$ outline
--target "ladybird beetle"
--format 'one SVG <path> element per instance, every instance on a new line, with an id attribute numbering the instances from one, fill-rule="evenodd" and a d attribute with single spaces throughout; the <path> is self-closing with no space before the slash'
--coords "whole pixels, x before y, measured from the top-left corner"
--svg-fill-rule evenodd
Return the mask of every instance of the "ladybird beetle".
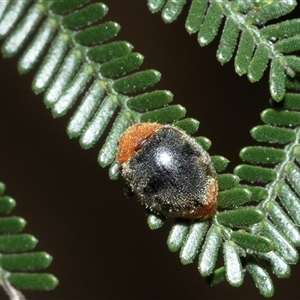
<path id="1" fill-rule="evenodd" d="M 156 123 L 139 123 L 131 126 L 120 136 L 118 147 L 117 160 L 120 165 L 122 176 L 143 206 L 155 214 L 173 218 L 206 219 L 212 216 L 217 207 L 217 197 L 218 189 L 216 177 L 216 173 L 211 163 L 208 153 L 193 139 L 183 131 L 171 125 L 164 125 Z"/>

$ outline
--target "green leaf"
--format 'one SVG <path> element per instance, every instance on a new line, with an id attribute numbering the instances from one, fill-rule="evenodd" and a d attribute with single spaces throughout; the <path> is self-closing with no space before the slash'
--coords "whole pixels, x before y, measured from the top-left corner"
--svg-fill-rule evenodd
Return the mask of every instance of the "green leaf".
<path id="1" fill-rule="evenodd" d="M 9 6 L 10 3 L 7 1 L 1 1 L 0 4 L 0 19 L 2 18 L 3 14 L 8 6 Z"/>
<path id="2" fill-rule="evenodd" d="M 59 65 L 62 60 L 65 53 L 67 49 L 68 43 L 68 36 L 64 34 L 60 34 L 62 35 L 57 36 L 53 42 L 45 58 L 40 67 L 33 80 L 32 86 L 33 92 L 38 93 L 43 92 L 49 85 Z"/>
<path id="3" fill-rule="evenodd" d="M 34 236 L 27 234 L 17 234 L 19 235 L 14 235 L 0 236 L 0 251 L 6 252 L 25 251 L 33 249 L 36 245 L 37 244 L 37 240 Z"/>
<path id="4" fill-rule="evenodd" d="M 273 242 L 274 248 L 276 253 L 278 253 L 287 263 L 294 264 L 298 261 L 299 257 L 299 255 L 297 251 L 293 246 L 269 221 L 265 220 L 260 224 L 262 234 Z"/>
<path id="5" fill-rule="evenodd" d="M 268 204 L 268 212 L 269 216 L 273 222 L 275 224 L 276 224 L 278 230 L 285 235 L 291 243 L 295 246 L 300 246 L 300 233 L 297 227 L 293 223 L 283 210 L 276 202 L 270 201 Z"/>
<path id="6" fill-rule="evenodd" d="M 221 237 L 221 228 L 215 225 L 212 225 L 207 234 L 204 245 L 203 244 L 202 250 L 199 257 L 198 268 L 198 270 L 202 276 L 206 276 L 211 275 L 215 267 L 216 262 L 218 255 L 219 249 L 221 245 L 222 240 Z"/>
<path id="7" fill-rule="evenodd" d="M 236 174 L 240 179 L 245 180 L 252 182 L 254 182 L 253 181 L 266 183 L 271 181 L 275 179 L 276 177 L 276 173 L 273 169 L 265 168 L 258 166 L 247 165 L 243 164 L 238 166 L 234 169 L 234 174 Z"/>
<path id="8" fill-rule="evenodd" d="M 280 101 L 282 100 L 284 96 L 286 91 L 285 86 L 285 76 L 286 78 L 284 67 L 280 59 L 278 58 L 274 58 L 271 62 L 270 75 L 269 81 L 270 85 L 270 91 L 272 98 L 276 101 Z"/>
<path id="9" fill-rule="evenodd" d="M 79 6 L 89 2 L 91 0 L 74 0 L 70 1 L 55 1 L 51 4 L 50 9 L 53 13 L 60 14 L 64 14 L 72 10 L 73 10 Z"/>
<path id="10" fill-rule="evenodd" d="M 187 118 L 177 121 L 174 123 L 172 124 L 175 126 L 186 132 L 186 133 L 190 135 L 195 133 L 198 129 L 199 127 L 199 123 L 201 123 L 197 120 L 192 118 Z"/>
<path id="11" fill-rule="evenodd" d="M 164 90 L 157 90 L 155 91 L 146 93 L 133 97 L 128 100 L 127 104 L 129 108 L 139 112 L 143 112 L 149 110 L 151 110 L 163 107 L 169 103 L 173 100 L 173 95 L 170 91 Z"/>
<path id="12" fill-rule="evenodd" d="M 282 278 L 287 278 L 290 276 L 291 270 L 290 266 L 282 259 L 279 255 L 272 251 L 271 251 L 267 253 L 261 253 L 259 254 L 260 258 L 261 258 L 268 262 L 268 263 L 271 267 L 272 271 L 277 277 Z"/>
<path id="13" fill-rule="evenodd" d="M 85 128 L 80 138 L 80 143 L 82 147 L 86 149 L 92 147 L 99 139 L 102 135 L 108 124 L 116 109 L 118 104 L 117 99 L 113 96 L 107 96 L 103 101 L 94 115 L 92 119 L 89 123 Z M 91 116 L 95 108 L 89 105 L 89 98 L 87 101 L 82 108 L 82 111 L 78 112 L 78 118 L 82 115 L 84 118 L 88 116 L 84 115 L 85 109 L 93 109 L 89 113 Z M 87 121 L 88 120 L 84 119 L 79 129 L 83 128 Z M 98 97 L 98 101 L 93 101 L 95 99 L 91 99 L 91 100 L 95 106 L 97 105 L 100 100 Z M 77 120 L 73 119 L 71 120 L 75 122 Z M 77 116 L 75 113 L 74 118 Z M 103 95 L 97 95 L 100 97 Z"/>
<path id="14" fill-rule="evenodd" d="M 238 244 L 245 249 L 250 249 L 254 251 L 259 252 L 265 253 L 269 252 L 274 249 L 273 248 L 272 242 L 268 239 L 264 237 L 259 235 L 253 234 L 243 231 L 236 231 L 231 233 L 231 237 L 234 242 Z"/>
<path id="15" fill-rule="evenodd" d="M 203 23 L 198 33 L 198 41 L 201 46 L 204 46 L 209 44 L 214 39 L 218 32 L 219 27 L 221 23 L 222 19 L 223 16 L 221 7 L 218 2 L 213 2 L 209 7 L 206 13 L 206 15 Z"/>
<path id="16" fill-rule="evenodd" d="M 278 52 L 285 53 L 291 53 L 300 50 L 300 46 L 299 44 L 300 40 L 300 36 L 298 35 L 296 35 L 291 37 L 283 39 L 277 42 L 274 47 Z"/>
<path id="17" fill-rule="evenodd" d="M 268 1 L 264 0 L 260 1 L 246 0 L 248 1 L 235 0 L 230 2 L 223 0 L 220 1 L 194 0 L 191 3 L 185 26 L 189 34 L 194 33 L 198 31 L 198 41 L 201 46 L 209 45 L 216 36 L 221 25 L 223 16 L 225 19 L 224 26 L 217 53 L 217 58 L 222 64 L 228 62 L 234 54 L 238 42 L 238 45 L 235 60 L 235 70 L 240 75 L 248 73 L 248 77 L 251 82 L 255 82 L 261 79 L 270 59 L 271 63 L 269 82 L 271 95 L 275 101 L 282 101 L 286 91 L 285 87 L 286 75 L 293 77 L 296 75 L 295 70 L 288 65 L 283 53 L 296 51 L 300 50 L 298 41 L 300 30 L 298 19 L 282 22 L 261 28 L 264 23 L 270 20 L 278 18 L 288 13 L 294 9 L 296 5 L 296 1 Z M 166 5 L 165 1 L 153 0 L 149 0 L 151 12 L 157 12 L 164 6 L 162 13 L 162 18 L 168 22 L 173 22 L 179 15 L 182 10 L 184 0 L 168 0 Z M 241 37 L 238 41 L 238 36 L 241 31 Z"/>
<path id="18" fill-rule="evenodd" d="M 208 226 L 207 222 L 200 222 L 198 221 L 191 225 L 188 234 L 184 243 L 181 249 L 180 256 L 181 261 L 183 264 L 187 264 L 192 263 L 198 252 L 200 246 L 207 231 Z"/>
<path id="19" fill-rule="evenodd" d="M 291 76 L 289 72 L 288 74 L 289 69 L 290 68 L 286 67 L 286 71 L 289 76 L 294 77 L 295 77 L 295 72 L 299 72 L 300 70 L 300 58 L 296 56 L 287 56 L 285 57 L 287 65 L 292 69 L 292 74 Z M 288 88 L 287 84 L 286 85 Z"/>
<path id="20" fill-rule="evenodd" d="M 142 114 L 140 118 L 141 122 L 149 122 L 166 123 L 170 123 L 178 120 L 184 117 L 186 113 L 186 109 L 183 106 L 179 105 L 170 105 L 170 106 Z"/>
<path id="21" fill-rule="evenodd" d="M 44 103 L 48 106 L 52 106 L 59 98 L 70 83 L 78 68 L 80 63 L 81 54 L 79 51 L 73 50 L 66 57 L 62 63 L 58 72 L 56 76 L 47 90 L 44 96 Z"/>
<path id="22" fill-rule="evenodd" d="M 223 64 L 227 62 L 232 58 L 237 42 L 238 35 L 239 33 L 239 29 L 238 25 L 234 19 L 230 18 L 229 17 L 226 21 L 222 34 L 221 39 L 217 53 L 217 59 Z"/>
<path id="23" fill-rule="evenodd" d="M 110 165 L 109 172 L 109 178 L 112 180 L 117 180 L 119 178 L 120 174 L 120 168 L 119 164 L 115 161 Z"/>
<path id="24" fill-rule="evenodd" d="M 70 137 L 76 137 L 80 135 L 84 132 L 83 136 L 81 138 L 84 142 L 86 135 L 93 138 L 91 140 L 95 140 L 95 130 L 99 135 L 99 128 L 96 128 L 101 121 L 101 115 L 102 107 L 100 107 L 94 116 L 95 111 L 98 107 L 105 93 L 104 88 L 99 80 L 95 80 L 88 91 L 83 98 L 81 102 L 76 111 L 72 117 L 69 123 L 67 128 L 67 132 Z M 113 97 L 110 102 L 117 104 L 117 100 L 113 101 Z M 83 142 L 83 148 L 87 144 L 91 144 L 89 143 Z M 106 116 L 109 115 L 111 110 L 108 110 Z M 113 112 L 115 110 L 112 108 Z M 91 122 L 88 124 L 89 120 Z"/>
<path id="25" fill-rule="evenodd" d="M 300 170 L 294 163 L 290 162 L 288 162 L 285 167 L 285 172 L 286 170 L 287 177 L 292 186 L 297 193 L 299 196 L 300 194 L 300 185 L 299 180 L 300 174 Z"/>
<path id="26" fill-rule="evenodd" d="M 164 217 L 159 216 L 152 214 L 150 214 L 147 219 L 147 223 L 150 229 L 155 230 L 153 229 L 157 229 L 163 226 L 165 219 Z"/>
<path id="27" fill-rule="evenodd" d="M 278 110 L 273 110 L 269 109 L 264 111 L 261 116 L 262 116 L 263 121 L 267 122 L 272 123 L 275 125 L 287 126 L 291 126 L 290 127 L 299 125 L 299 123 L 300 113 L 292 111 Z"/>
<path id="28" fill-rule="evenodd" d="M 283 109 L 292 110 L 300 110 L 300 95 L 296 93 L 286 93 L 284 99 L 283 103 L 281 104 L 283 105 L 282 107 Z"/>
<path id="29" fill-rule="evenodd" d="M 139 53 L 131 53 L 118 58 L 111 60 L 101 65 L 100 70 L 100 71 L 103 75 L 108 77 L 110 78 L 124 74 L 128 72 L 136 69 L 142 64 L 144 57 Z"/>
<path id="30" fill-rule="evenodd" d="M 22 218 L 18 217 L 0 217 L 0 233 L 12 233 L 21 231 L 25 226 L 26 225 L 26 221 Z"/>
<path id="31" fill-rule="evenodd" d="M 229 160 L 224 157 L 220 156 L 211 156 L 211 160 L 212 164 L 213 165 L 215 170 L 218 172 L 222 172 L 227 166 L 229 162 Z"/>
<path id="32" fill-rule="evenodd" d="M 295 132 L 289 129 L 276 127 L 268 125 L 260 125 L 255 127 L 251 130 L 251 134 L 254 139 L 261 142 L 278 143 L 282 144 L 286 144 L 294 140 L 296 136 Z"/>
<path id="33" fill-rule="evenodd" d="M 71 30 L 75 30 L 85 26 L 89 25 L 94 22 L 102 19 L 106 14 L 108 10 L 108 8 L 105 4 L 101 3 L 93 3 L 89 5 L 80 10 L 68 15 L 64 18 L 62 23 L 64 27 L 65 27 Z"/>
<path id="34" fill-rule="evenodd" d="M 9 57 L 15 55 L 20 49 L 23 45 L 26 40 L 37 25 L 42 17 L 44 13 L 45 9 L 44 4 L 38 3 L 31 7 L 26 15 L 18 25 L 17 27 L 6 39 L 2 47 L 2 52 L 4 56 Z"/>
<path id="35" fill-rule="evenodd" d="M 58 280 L 52 275 L 38 274 L 14 273 L 14 271 L 21 271 L 28 272 L 46 268 L 52 263 L 52 257 L 45 252 L 33 252 L 25 253 L 29 250 L 32 250 L 36 245 L 38 241 L 35 237 L 29 234 L 20 233 L 15 234 L 24 228 L 26 222 L 23 218 L 14 216 L 0 216 L 0 270 L 1 284 L 4 290 L 11 299 L 17 297 L 18 299 L 24 296 L 15 288 L 24 288 L 45 290 L 46 289 L 52 289 L 58 284 Z M 0 196 L 0 213 L 9 213 L 16 204 L 12 198 L 8 196 Z M 0 181 L 0 194 L 3 194 L 6 186 Z M 8 253 L 10 252 L 24 252 L 22 253 Z"/>
<path id="36" fill-rule="evenodd" d="M 50 274 L 45 274 L 47 273 L 41 274 L 31 274 L 17 273 L 13 273 L 8 276 L 8 281 L 14 286 L 21 289 L 34 290 L 51 290 L 55 288 L 58 284 L 58 282 L 57 278 Z"/>
<path id="37" fill-rule="evenodd" d="M 259 6 L 259 1 L 251 0 L 245 0 L 247 1 L 241 0 L 233 0 L 231 3 L 231 7 L 233 10 L 238 12 L 247 13 L 252 10 L 256 8 Z"/>
<path id="38" fill-rule="evenodd" d="M 207 6 L 208 6 L 208 0 L 192 0 L 192 1 L 187 18 L 185 26 L 187 31 L 191 34 L 197 32 L 200 28 L 201 25 L 203 21 Z"/>
<path id="39" fill-rule="evenodd" d="M 259 81 L 262 77 L 265 70 L 267 66 L 269 58 L 269 49 L 265 44 L 261 43 L 262 44 L 259 44 L 249 65 L 248 72 L 248 78 L 251 82 L 255 82 Z"/>
<path id="40" fill-rule="evenodd" d="M 183 220 L 179 220 L 179 219 L 175 221 L 175 225 L 173 225 L 168 237 L 167 244 L 170 251 L 175 252 L 179 250 L 182 246 L 185 240 L 189 230 L 189 222 Z"/>
<path id="41" fill-rule="evenodd" d="M 130 118 L 131 116 L 129 112 L 125 110 L 120 113 L 116 119 L 109 134 L 105 141 L 103 146 L 99 153 L 98 157 L 98 161 L 100 165 L 100 166 L 104 167 L 112 163 L 115 158 L 115 157 L 117 150 L 117 142 L 119 137 L 125 130 L 129 125 L 130 123 Z"/>
<path id="42" fill-rule="evenodd" d="M 249 147 L 243 148 L 240 152 L 240 157 L 243 161 L 251 163 L 268 164 L 276 164 L 283 161 L 285 158 L 285 154 L 283 150 L 269 147 L 252 146 L 254 147 Z"/>
<path id="43" fill-rule="evenodd" d="M 157 12 L 161 10 L 165 4 L 167 0 L 148 0 L 148 6 L 151 12 Z"/>
<path id="44" fill-rule="evenodd" d="M 295 194 L 289 187 L 286 183 L 282 182 L 280 182 L 276 185 L 276 189 L 278 193 L 278 196 L 284 206 L 294 221 L 299 227 L 300 225 L 300 200 Z"/>
<path id="45" fill-rule="evenodd" d="M 51 103 L 49 97 L 47 104 L 49 105 L 53 104 L 51 111 L 54 117 L 60 117 L 67 113 L 67 112 L 73 105 L 78 98 L 78 97 L 85 89 L 92 76 L 92 69 L 90 65 L 85 64 L 81 66 L 77 73 L 70 83 L 65 87 L 64 91 L 60 97 L 54 102 L 56 103 Z"/>
<path id="46" fill-rule="evenodd" d="M 230 284 L 235 287 L 239 287 L 243 282 L 244 278 L 244 275 L 242 265 L 240 260 L 238 251 L 234 243 L 230 241 L 226 241 L 224 244 L 223 251 L 224 255 L 224 259 L 226 274 L 226 278 L 229 283 Z"/>
<path id="47" fill-rule="evenodd" d="M 252 32 L 249 30 L 244 30 L 241 35 L 240 40 L 235 59 L 235 71 L 240 75 L 247 74 L 248 70 L 254 50 L 255 44 L 254 45 L 254 40 Z"/>
<path id="48" fill-rule="evenodd" d="M 233 227 L 238 227 L 252 225 L 261 222 L 264 218 L 264 214 L 259 210 L 254 207 L 243 207 L 223 212 L 219 213 L 217 217 L 218 222 L 226 226 Z"/>
<path id="49" fill-rule="evenodd" d="M 7 10 L 4 15 L 0 21 L 0 38 L 3 38 L 14 26 L 18 20 L 23 14 L 23 13 L 26 8 L 30 3 L 30 1 L 29 0 L 26 0 L 22 1 L 15 1 L 11 2 Z"/>
<path id="50" fill-rule="evenodd" d="M 251 193 L 248 189 L 242 188 L 239 185 L 238 187 L 228 190 L 223 191 L 218 193 L 218 207 L 223 208 L 227 208 L 237 206 L 239 206 L 251 200 Z"/>
<path id="51" fill-rule="evenodd" d="M 0 263 L 1 267 L 7 270 L 21 270 L 28 271 L 42 269 L 46 268 L 50 265 L 52 261 L 52 257 L 48 254 L 45 252 L 33 252 L 33 253 L 11 254 L 5 254 L 0 257 Z"/>
<path id="52" fill-rule="evenodd" d="M 286 88 L 289 89 L 297 91 L 300 91 L 300 82 L 297 77 L 292 77 L 292 78 L 288 76 L 286 78 L 285 85 L 286 83 Z"/>
<path id="53" fill-rule="evenodd" d="M 57 27 L 57 22 L 53 19 L 46 19 L 43 24 L 40 28 L 38 32 L 32 40 L 25 51 L 23 53 L 18 63 L 18 70 L 20 74 L 26 73 L 34 68 L 43 53 L 46 49 L 47 46 L 50 42 L 54 34 Z"/>
<path id="54" fill-rule="evenodd" d="M 262 268 L 254 262 L 248 262 L 247 265 L 247 269 L 251 275 L 254 281 L 256 286 L 259 290 L 262 295 L 266 297 L 271 297 L 274 293 L 274 287 L 271 279 L 268 273 Z"/>
<path id="55" fill-rule="evenodd" d="M 131 44 L 125 41 L 115 41 L 117 42 L 113 42 L 95 47 L 88 50 L 87 54 L 88 58 L 94 61 L 99 63 L 111 60 L 125 55 L 130 53 L 132 51 L 133 47 Z"/>
<path id="56" fill-rule="evenodd" d="M 265 188 L 257 186 L 245 185 L 240 185 L 240 187 L 245 188 L 251 192 L 251 196 L 249 200 L 258 202 L 264 200 L 268 195 L 267 190 Z"/>
<path id="57" fill-rule="evenodd" d="M 277 18 L 290 12 L 293 10 L 297 3 L 296 2 L 296 1 L 291 0 L 293 1 L 268 1 L 267 0 L 266 5 L 262 5 L 254 10 L 253 10 L 248 14 L 246 19 L 249 24 L 258 23 L 264 23 L 267 21 Z"/>
<path id="58" fill-rule="evenodd" d="M 90 27 L 79 32 L 75 35 L 75 38 L 76 42 L 82 45 L 89 46 L 95 45 L 112 38 L 117 35 L 120 29 L 120 25 L 115 22 L 107 22 L 96 26 Z"/>
<path id="59" fill-rule="evenodd" d="M 185 0 L 179 0 L 175 1 L 171 0 L 168 0 L 165 5 L 162 12 L 162 16 L 163 20 L 167 23 L 170 23 L 174 21 L 178 16 L 181 12 L 186 2 Z"/>
<path id="60" fill-rule="evenodd" d="M 204 137 L 197 137 L 196 136 L 195 141 L 202 146 L 204 150 L 208 151 L 211 146 L 212 143 L 211 142 L 208 138 Z M 229 161 L 229 160 L 225 159 L 227 158 L 221 157 L 216 157 L 215 162 L 215 170 L 217 165 L 218 166 L 220 171 L 220 169 L 224 170 L 226 168 Z"/>
<path id="61" fill-rule="evenodd" d="M 211 274 L 211 275 L 207 277 L 208 281 L 208 283 L 212 286 L 216 285 L 226 280 L 226 271 L 225 267 L 221 267 L 217 269 Z"/>
<path id="62" fill-rule="evenodd" d="M 264 37 L 268 39 L 275 38 L 277 39 L 289 37 L 293 36 L 299 33 L 300 29 L 300 19 L 293 19 L 285 21 L 279 23 L 270 25 L 265 27 L 261 29 L 261 32 Z"/>
<path id="63" fill-rule="evenodd" d="M 8 196 L 1 196 L 0 199 L 0 213 L 8 213 L 14 208 L 16 204 L 15 200 Z M 0 194 L 2 194 L 1 192 Z M 3 189 L 4 191 L 4 188 Z"/>
<path id="64" fill-rule="evenodd" d="M 234 188 L 235 187 L 239 184 L 239 178 L 236 176 L 232 174 L 221 174 L 217 176 L 218 184 L 219 191 L 222 191 Z"/>
<path id="65" fill-rule="evenodd" d="M 118 92 L 127 94 L 128 93 L 136 92 L 136 91 L 150 87 L 157 83 L 160 79 L 161 75 L 158 71 L 154 70 L 148 70 L 144 71 L 141 71 L 137 73 L 132 74 L 117 80 L 115 82 L 112 87 Z"/>

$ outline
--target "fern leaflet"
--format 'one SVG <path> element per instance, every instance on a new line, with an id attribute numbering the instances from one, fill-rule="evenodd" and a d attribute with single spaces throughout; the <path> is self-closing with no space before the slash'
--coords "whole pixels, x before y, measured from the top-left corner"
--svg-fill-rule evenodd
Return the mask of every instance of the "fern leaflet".
<path id="1" fill-rule="evenodd" d="M 0 183 L 0 212 L 2 216 L 0 218 L 0 250 L 1 254 L 0 261 L 0 283 L 10 299 L 25 299 L 24 296 L 17 289 L 38 290 L 49 290 L 53 289 L 57 286 L 58 281 L 53 275 L 45 273 L 35 273 L 37 270 L 46 268 L 52 263 L 52 257 L 45 252 L 30 252 L 37 245 L 37 239 L 33 236 L 29 234 L 19 233 L 25 227 L 26 222 L 23 218 L 15 216 L 5 216 L 2 214 L 8 214 L 15 207 L 16 203 L 14 199 L 4 194 L 5 187 L 3 183 Z"/>
<path id="2" fill-rule="evenodd" d="M 293 10 L 297 4 L 296 1 L 245 1 L 237 0 L 231 1 L 223 0 L 219 1 L 197 0 L 193 0 L 190 7 L 186 22 L 186 29 L 190 34 L 197 33 L 197 38 L 200 45 L 203 46 L 207 45 L 214 40 L 222 24 L 224 24 L 219 45 L 217 52 L 217 59 L 223 64 L 228 62 L 235 54 L 235 71 L 240 75 L 247 74 L 248 78 L 251 82 L 256 82 L 261 79 L 270 61 L 269 82 L 269 87 L 272 99 L 276 101 L 281 101 L 284 97 L 286 90 L 285 80 L 287 76 L 291 78 L 295 77 L 299 65 L 292 62 L 285 54 L 299 51 L 299 36 L 300 30 L 299 23 L 299 19 L 294 19 L 263 27 L 266 22 L 278 18 L 287 14 Z M 180 13 L 185 3 L 181 0 L 170 0 L 166 1 L 154 0 L 148 0 L 148 7 L 153 12 L 162 11 L 162 17 L 165 22 L 169 23 L 174 21 Z"/>
<path id="3" fill-rule="evenodd" d="M 82 148 L 88 148 L 95 145 L 112 119 L 114 123 L 99 153 L 98 162 L 102 167 L 110 165 L 109 175 L 114 179 L 118 178 L 119 168 L 115 159 L 118 138 L 130 124 L 138 122 L 151 122 L 170 123 L 181 128 L 191 135 L 198 130 L 199 121 L 185 117 L 185 108 L 180 105 L 169 105 L 173 97 L 167 90 L 140 92 L 153 86 L 160 80 L 160 73 L 155 70 L 136 71 L 144 61 L 141 54 L 132 52 L 133 46 L 125 41 L 114 40 L 120 29 L 119 23 L 104 20 L 108 8 L 103 3 L 91 3 L 87 0 L 71 1 L 22 1 L 0 2 L 0 37 L 6 37 L 1 50 L 5 56 L 14 56 L 27 44 L 19 61 L 18 68 L 21 74 L 38 67 L 32 86 L 36 93 L 44 92 L 44 102 L 55 117 L 64 116 L 76 105 L 75 113 L 71 117 L 67 130 L 69 137 L 78 137 Z M 213 285 L 226 279 L 233 286 L 240 286 L 244 279 L 244 271 L 248 270 L 263 295 L 271 296 L 273 292 L 272 282 L 268 274 L 260 264 L 260 260 L 268 261 L 277 277 L 289 276 L 289 264 L 296 262 L 298 253 L 294 250 L 299 240 L 291 241 L 275 228 L 276 221 L 267 219 L 268 206 L 275 203 L 274 209 L 282 209 L 271 196 L 268 189 L 277 190 L 282 199 L 292 192 L 285 182 L 268 186 L 267 190 L 260 186 L 240 185 L 239 179 L 274 183 L 277 179 L 276 170 L 250 165 L 237 168 L 236 175 L 223 173 L 228 163 L 227 159 L 221 156 L 213 156 L 211 160 L 218 174 L 219 192 L 218 198 L 219 210 L 213 219 L 205 222 L 176 220 L 168 238 L 168 246 L 171 251 L 180 251 L 180 258 L 183 264 L 193 263 L 198 254 L 198 271 L 203 276 L 208 277 Z M 246 73 L 251 81 L 259 81 L 271 59 L 270 88 L 273 99 L 280 101 L 284 96 L 286 104 L 285 88 L 300 87 L 296 74 L 300 68 L 299 58 L 292 56 L 286 56 L 282 54 L 296 51 L 295 42 L 298 31 L 290 29 L 292 24 L 297 24 L 297 20 L 281 22 L 279 31 L 271 25 L 262 29 L 258 28 L 262 23 L 285 14 L 294 8 L 294 2 L 255 3 L 251 1 L 207 1 L 193 0 L 187 22 L 189 33 L 198 32 L 199 44 L 206 45 L 215 38 L 224 17 L 226 19 L 217 56 L 222 63 L 229 62 L 237 46 L 235 61 L 236 71 L 241 75 Z M 298 132 L 274 126 L 298 125 L 299 117 L 293 106 L 290 110 L 280 112 L 273 110 L 266 111 L 264 115 L 267 125 L 261 129 L 261 136 L 283 143 L 294 143 Z M 162 9 L 167 21 L 173 21 L 181 11 L 185 1 L 150 0 L 149 5 L 154 12 Z M 280 165 L 296 151 L 288 150 L 289 155 L 277 149 L 254 149 L 255 155 L 262 152 L 272 162 Z M 155 229 L 163 225 L 165 219 L 149 214 L 148 221 L 150 228 Z M 292 218 L 287 221 L 294 233 L 298 230 L 293 224 L 296 213 L 290 213 L 287 200 L 281 200 Z M 197 137 L 197 141 L 208 151 L 211 143 L 206 137 Z M 217 258 L 221 251 L 224 257 L 224 266 L 218 266 Z M 290 174 L 298 174 L 292 163 Z M 259 154 L 260 159 L 252 162 L 265 163 Z M 247 156 L 253 155 L 253 148 Z M 277 35 L 274 41 L 274 31 Z"/>

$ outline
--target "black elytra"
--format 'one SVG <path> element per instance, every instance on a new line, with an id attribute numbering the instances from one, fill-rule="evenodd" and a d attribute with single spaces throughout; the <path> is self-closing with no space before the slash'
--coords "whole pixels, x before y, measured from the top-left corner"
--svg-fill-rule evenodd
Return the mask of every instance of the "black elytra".
<path id="1" fill-rule="evenodd" d="M 122 165 L 122 175 L 132 190 L 137 196 L 142 205 L 154 213 L 168 217 L 199 218 L 205 219 L 211 216 L 216 209 L 217 205 L 216 201 L 217 191 L 217 187 L 216 174 L 212 166 L 208 153 L 197 143 L 183 131 L 172 126 L 166 125 L 162 125 L 150 138 L 144 141 L 140 149 L 126 161 Z"/>

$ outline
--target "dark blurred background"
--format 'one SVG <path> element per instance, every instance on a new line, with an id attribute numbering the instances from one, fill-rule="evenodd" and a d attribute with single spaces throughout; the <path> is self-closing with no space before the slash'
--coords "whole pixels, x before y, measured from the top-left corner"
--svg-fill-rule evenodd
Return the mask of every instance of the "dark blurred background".
<path id="1" fill-rule="evenodd" d="M 45 250 L 55 258 L 47 271 L 56 275 L 61 282 L 53 292 L 24 292 L 28 299 L 109 299 L 264 299 L 255 287 L 253 281 L 247 273 L 243 287 L 234 288 L 225 283 L 215 287 L 208 286 L 197 270 L 197 258 L 194 264 L 183 266 L 180 262 L 178 253 L 171 253 L 165 245 L 171 221 L 158 231 L 149 230 L 141 205 L 123 195 L 123 180 L 111 181 L 108 177 L 108 169 L 102 169 L 97 163 L 97 157 L 100 147 L 100 143 L 90 150 L 82 151 L 77 140 L 69 140 L 65 131 L 70 115 L 54 120 L 49 110 L 45 109 L 42 95 L 35 96 L 30 87 L 34 72 L 21 77 L 16 70 L 17 59 L 0 59 L 0 89 L 1 93 L 0 112 L 0 178 L 7 186 L 6 193 L 16 199 L 17 205 L 13 213 L 26 219 L 28 223 L 24 231 L 34 235 L 40 240 L 36 250 Z M 241 148 L 254 143 L 250 137 L 249 130 L 254 126 L 261 123 L 259 113 L 269 105 L 268 77 L 255 84 L 250 84 L 246 77 L 240 77 L 235 74 L 232 61 L 223 67 L 216 61 L 216 52 L 219 39 L 204 48 L 200 48 L 195 35 L 190 37 L 183 27 L 187 11 L 173 24 L 165 25 L 158 14 L 153 15 L 148 11 L 145 1 L 106 1 L 110 9 L 105 19 L 119 22 L 122 28 L 118 38 L 127 40 L 135 46 L 134 50 L 145 55 L 144 68 L 153 68 L 162 72 L 162 81 L 154 88 L 169 89 L 175 96 L 173 101 L 187 107 L 187 116 L 200 120 L 201 124 L 197 134 L 210 138 L 213 143 L 209 154 L 226 156 L 231 162 L 227 171 L 231 172 L 240 161 L 237 154 Z M 274 278 L 275 292 L 273 299 L 296 299 L 299 266 L 293 267 L 290 280 Z M 0 290 L 0 299 L 7 298 Z"/>

